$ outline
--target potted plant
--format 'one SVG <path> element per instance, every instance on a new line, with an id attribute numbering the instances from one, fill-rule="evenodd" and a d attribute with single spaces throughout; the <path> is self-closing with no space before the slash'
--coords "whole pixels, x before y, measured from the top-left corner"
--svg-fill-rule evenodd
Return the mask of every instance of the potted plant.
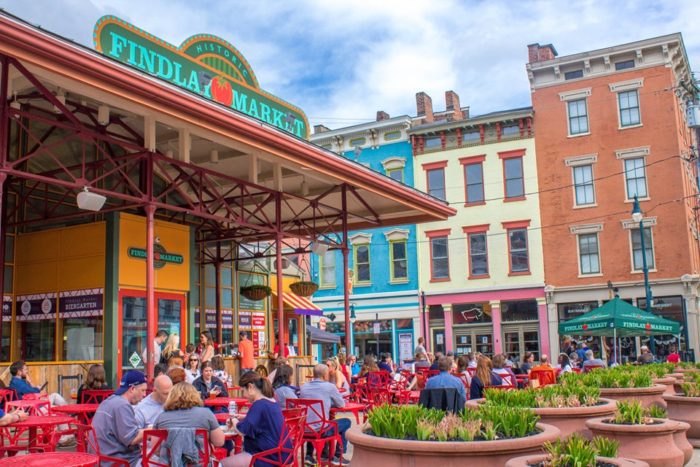
<path id="1" fill-rule="evenodd" d="M 261 284 L 254 284 L 240 287 L 240 294 L 244 297 L 250 300 L 255 301 L 259 301 L 264 299 L 268 297 L 272 293 L 272 289 L 269 286 Z"/>
<path id="2" fill-rule="evenodd" d="M 523 456 L 512 459 L 506 463 L 506 467 L 540 467 L 601 466 L 625 466 L 634 467 L 649 466 L 646 462 L 633 459 L 616 458 L 619 445 L 617 441 L 602 437 L 595 437 L 591 442 L 579 435 L 573 435 L 565 440 L 560 440 L 544 444 L 546 454 Z"/>
<path id="3" fill-rule="evenodd" d="M 666 389 L 666 385 L 653 385 L 651 373 L 643 367 L 618 367 L 595 371 L 574 377 L 568 377 L 564 381 L 572 381 L 578 384 L 578 381 L 587 386 L 599 387 L 601 397 L 617 400 L 640 400 L 644 408 L 654 405 L 666 407 L 666 403 L 661 396 Z"/>
<path id="4" fill-rule="evenodd" d="M 681 392 L 674 395 L 663 395 L 664 399 L 667 403 L 668 414 L 671 419 L 687 423 L 691 426 L 687 432 L 688 440 L 693 447 L 700 448 L 700 375 L 694 375 L 694 382 L 689 382 L 681 383 L 680 388 Z"/>
<path id="5" fill-rule="evenodd" d="M 306 281 L 302 280 L 291 283 L 289 287 L 293 293 L 299 296 L 308 297 L 312 295 L 317 291 L 319 287 L 317 283 L 312 281 Z"/>
<path id="6" fill-rule="evenodd" d="M 598 417 L 611 416 L 615 413 L 617 405 L 614 400 L 600 398 L 600 390 L 596 387 L 590 387 L 579 384 L 568 384 L 566 385 L 552 385 L 536 389 L 528 388 L 517 391 L 505 391 L 494 389 L 485 389 L 485 399 L 471 400 L 466 403 L 470 407 L 477 407 L 482 404 L 500 406 L 529 408 L 540 417 L 540 422 L 556 426 L 560 429 L 563 438 L 578 433 L 590 438 L 590 432 L 585 425 L 586 419 Z"/>
<path id="7" fill-rule="evenodd" d="M 675 365 L 671 363 L 658 363 L 656 364 L 646 365 L 646 369 L 652 374 L 652 383 L 665 385 L 666 389 L 663 394 L 674 395 L 676 392 L 673 385 L 677 383 L 676 375 L 672 373 Z"/>
<path id="8" fill-rule="evenodd" d="M 472 467 L 503 465 L 514 456 L 540 452 L 544 443 L 559 438 L 560 431 L 555 427 L 538 422 L 537 416 L 531 411 L 518 408 L 490 407 L 481 407 L 475 410 L 466 410 L 457 415 L 418 406 L 398 406 L 384 405 L 376 407 L 369 412 L 367 425 L 363 427 L 356 426 L 347 431 L 347 440 L 353 444 L 353 464 L 364 466 L 401 467 L 407 465 L 419 465 L 423 467 L 455 467 L 465 465 L 465 458 Z"/>
<path id="9" fill-rule="evenodd" d="M 588 420 L 586 424 L 594 436 L 604 436 L 619 441 L 619 452 L 621 456 L 635 458 L 646 462 L 652 467 L 683 467 L 685 456 L 676 444 L 673 436 L 678 429 L 676 422 L 667 419 L 650 417 L 640 401 L 618 401 L 618 413 L 612 418 L 604 417 Z"/>
<path id="10" fill-rule="evenodd" d="M 673 420 L 676 424 L 676 429 L 673 435 L 674 441 L 676 445 L 684 454 L 684 463 L 687 464 L 693 456 L 693 447 L 687 439 L 687 432 L 691 426 L 687 423 Z M 645 411 L 648 417 L 659 419 L 669 419 L 667 410 L 657 406 L 652 406 Z"/>

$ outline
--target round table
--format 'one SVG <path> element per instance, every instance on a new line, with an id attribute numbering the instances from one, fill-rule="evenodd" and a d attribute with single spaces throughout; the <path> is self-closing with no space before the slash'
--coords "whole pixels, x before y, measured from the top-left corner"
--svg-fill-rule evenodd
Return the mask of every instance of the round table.
<path id="1" fill-rule="evenodd" d="M 62 467 L 90 467 L 99 465 L 99 456 L 94 454 L 74 452 L 46 452 L 44 453 L 37 453 L 25 455 L 19 455 L 7 458 L 3 458 L 0 462 L 1 466 L 44 467 L 54 465 L 59 465 Z"/>
<path id="2" fill-rule="evenodd" d="M 208 407 L 228 407 L 228 405 L 231 401 L 235 401 L 239 410 L 249 405 L 248 399 L 243 398 L 218 397 L 214 398 L 209 398 L 204 400 L 204 405 Z"/>
<path id="3" fill-rule="evenodd" d="M 67 415 L 41 415 L 43 416 L 29 415 L 27 419 L 9 424 L 1 428 L 2 432 L 7 444 L 11 446 L 21 446 L 29 447 L 39 447 L 50 446 L 54 448 L 52 437 L 55 428 L 59 425 L 67 425 L 76 421 L 74 418 Z M 27 445 L 24 436 L 28 430 L 28 436 L 29 444 Z M 41 434 L 37 433 L 37 429 L 41 429 Z M 21 438 L 24 443 L 19 443 Z"/>
<path id="4" fill-rule="evenodd" d="M 330 416 L 332 420 L 338 413 L 342 413 L 344 412 L 349 413 L 353 413 L 355 417 L 357 423 L 360 424 L 360 413 L 366 411 L 368 405 L 364 404 L 351 402 L 346 402 L 343 407 L 332 407 L 330 410 Z"/>
<path id="5" fill-rule="evenodd" d="M 18 408 L 27 411 L 30 415 L 34 415 L 39 416 L 44 415 L 48 412 L 50 407 L 50 403 L 48 399 L 30 399 L 28 400 L 20 400 L 10 401 L 6 402 L 6 411 L 8 412 L 12 409 Z M 44 413 L 40 412 L 45 409 Z"/>
<path id="6" fill-rule="evenodd" d="M 74 416 L 82 423 L 89 426 L 92 417 L 98 408 L 100 404 L 69 404 L 67 405 L 51 407 L 51 412 L 54 413 L 64 414 Z"/>

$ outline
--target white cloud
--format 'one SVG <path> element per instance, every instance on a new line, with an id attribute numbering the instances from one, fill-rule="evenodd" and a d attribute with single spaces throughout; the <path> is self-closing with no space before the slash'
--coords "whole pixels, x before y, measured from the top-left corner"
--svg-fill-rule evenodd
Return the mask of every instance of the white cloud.
<path id="1" fill-rule="evenodd" d="M 93 24 L 102 14 L 115 14 L 176 45 L 192 34 L 209 33 L 221 36 L 239 49 L 251 64 L 263 88 L 303 108 L 313 122 L 338 127 L 374 118 L 375 112 L 380 109 L 394 115 L 415 113 L 415 92 L 425 91 L 432 97 L 435 110 L 444 110 L 444 91 L 453 90 L 460 95 L 462 105 L 470 105 L 473 114 L 529 105 L 530 99 L 525 66 L 528 43 L 553 43 L 561 56 L 675 32 L 682 32 L 691 65 L 700 62 L 700 33 L 695 24 L 700 16 L 700 2 L 691 0 L 623 1 L 587 0 L 564 2 L 549 0 L 518 2 L 502 0 L 481 1 L 361 0 L 350 1 L 306 0 L 279 2 L 275 0 L 210 2 L 111 0 L 49 0 L 26 2 L 0 0 L 0 6 L 34 23 L 90 46 Z"/>

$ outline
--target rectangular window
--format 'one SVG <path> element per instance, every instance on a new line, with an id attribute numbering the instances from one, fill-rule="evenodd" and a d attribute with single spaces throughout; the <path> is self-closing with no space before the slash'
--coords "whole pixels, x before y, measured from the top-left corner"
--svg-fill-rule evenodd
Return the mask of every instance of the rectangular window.
<path id="1" fill-rule="evenodd" d="M 442 237 L 432 237 L 430 240 L 431 266 L 431 279 L 449 279 L 449 264 L 448 241 L 448 236 Z"/>
<path id="2" fill-rule="evenodd" d="M 642 247 L 641 243 L 640 230 L 638 229 L 631 229 L 632 250 L 633 260 L 633 270 L 638 271 L 643 271 L 643 266 Z M 647 269 L 655 269 L 653 247 L 653 241 L 650 227 L 644 227 L 644 250 L 646 255 Z"/>
<path id="3" fill-rule="evenodd" d="M 626 69 L 630 69 L 635 67 L 635 63 L 634 60 L 625 60 L 627 61 L 623 61 L 617 62 L 615 64 L 615 69 L 618 71 Z"/>
<path id="4" fill-rule="evenodd" d="M 594 186 L 593 182 L 592 165 L 582 165 L 573 167 L 573 172 L 575 196 L 576 205 L 578 206 L 594 204 L 595 202 Z"/>
<path id="5" fill-rule="evenodd" d="M 637 125 L 641 123 L 639 103 L 637 90 L 618 92 L 618 100 L 620 116 L 620 126 L 623 127 Z"/>
<path id="6" fill-rule="evenodd" d="M 407 243 L 404 239 L 400 241 L 394 241 L 390 242 L 391 264 L 391 281 L 403 281 L 408 278 L 407 269 Z"/>
<path id="7" fill-rule="evenodd" d="M 404 179 L 403 168 L 397 168 L 395 169 L 391 169 L 386 172 L 387 176 L 395 180 L 403 183 Z"/>
<path id="8" fill-rule="evenodd" d="M 432 137 L 426 138 L 424 143 L 426 149 L 436 149 L 441 147 L 442 145 L 442 140 L 439 136 L 437 137 Z"/>
<path id="9" fill-rule="evenodd" d="M 529 272 L 529 260 L 527 234 L 527 228 L 519 228 L 517 229 L 508 229 L 508 241 L 510 261 L 510 272 L 514 273 Z"/>
<path id="10" fill-rule="evenodd" d="M 569 134 L 572 135 L 584 134 L 589 132 L 587 109 L 587 104 L 586 99 L 578 99 L 578 100 L 567 101 L 568 118 L 569 124 Z"/>
<path id="11" fill-rule="evenodd" d="M 336 278 L 335 251 L 326 251 L 324 254 L 319 256 L 320 283 L 320 287 L 327 287 L 331 288 L 336 286 Z"/>
<path id="12" fill-rule="evenodd" d="M 427 170 L 427 182 L 428 194 L 442 200 L 446 200 L 445 179 L 445 173 L 444 168 L 437 168 L 433 169 Z"/>
<path id="13" fill-rule="evenodd" d="M 573 79 L 582 78 L 583 76 L 583 71 L 584 70 L 580 69 L 579 70 L 569 71 L 570 72 L 565 72 L 565 80 L 569 80 Z"/>
<path id="14" fill-rule="evenodd" d="M 365 244 L 361 245 L 356 245 L 354 248 L 355 252 L 354 257 L 355 282 L 359 283 L 370 282 L 371 278 L 370 273 L 370 257 L 369 244 Z"/>
<path id="15" fill-rule="evenodd" d="M 481 138 L 480 131 L 476 130 L 477 131 L 468 131 L 462 134 L 462 142 L 468 144 L 475 143 L 479 142 Z"/>
<path id="16" fill-rule="evenodd" d="M 487 247 L 487 234 L 484 232 L 468 234 L 469 252 L 469 258 L 470 276 L 481 276 L 489 274 Z"/>
<path id="17" fill-rule="evenodd" d="M 516 198 L 525 196 L 524 195 L 523 164 L 522 157 L 511 157 L 513 158 L 504 159 L 505 198 Z"/>
<path id="18" fill-rule="evenodd" d="M 587 274 L 596 274 L 600 273 L 599 251 L 598 242 L 598 236 L 596 233 L 578 235 L 580 272 L 582 275 Z"/>
<path id="19" fill-rule="evenodd" d="M 639 198 L 644 198 L 648 197 L 646 182 L 645 167 L 645 162 L 644 158 L 631 158 L 624 160 L 624 164 L 626 185 L 627 199 L 633 199 L 635 195 Z"/>
<path id="20" fill-rule="evenodd" d="M 466 164 L 464 167 L 466 186 L 466 203 L 475 203 L 484 201 L 483 167 L 482 163 Z"/>

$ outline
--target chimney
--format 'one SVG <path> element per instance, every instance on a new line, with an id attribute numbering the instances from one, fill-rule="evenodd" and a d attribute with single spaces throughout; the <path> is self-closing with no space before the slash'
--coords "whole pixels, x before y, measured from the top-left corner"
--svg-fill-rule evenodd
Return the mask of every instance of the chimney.
<path id="1" fill-rule="evenodd" d="M 330 131 L 330 129 L 324 125 L 322 124 L 317 124 L 319 125 L 314 125 L 314 134 L 324 133 L 325 132 Z"/>
<path id="2" fill-rule="evenodd" d="M 420 92 L 416 94 L 417 117 L 423 117 L 423 123 L 430 123 L 434 121 L 433 116 L 432 99 L 424 92 Z"/>
<path id="3" fill-rule="evenodd" d="M 541 46 L 538 42 L 533 44 L 528 45 L 528 59 L 529 63 L 534 63 L 544 61 L 553 60 L 558 54 L 556 50 L 552 44 L 546 44 Z"/>
<path id="4" fill-rule="evenodd" d="M 461 109 L 459 97 L 454 91 L 450 90 L 445 92 L 446 111 L 448 112 L 452 111 L 452 120 L 457 121 L 462 120 L 464 117 Z"/>
<path id="5" fill-rule="evenodd" d="M 376 120 L 377 122 L 390 119 L 390 115 L 384 111 L 380 111 L 382 110 L 376 112 Z"/>

